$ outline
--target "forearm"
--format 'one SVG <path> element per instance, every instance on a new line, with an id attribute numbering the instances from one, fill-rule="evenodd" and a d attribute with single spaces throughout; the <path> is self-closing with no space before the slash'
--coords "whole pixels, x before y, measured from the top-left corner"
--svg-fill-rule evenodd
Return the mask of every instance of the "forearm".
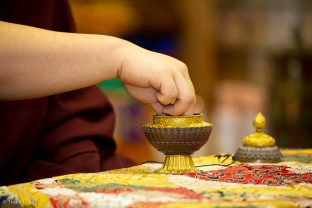
<path id="1" fill-rule="evenodd" d="M 113 78 L 117 76 L 117 72 L 122 64 L 121 58 L 117 55 L 120 48 L 126 41 L 113 37 L 101 35 L 95 35 L 79 34 L 55 32 L 36 28 L 1 22 L 0 23 L 0 100 L 8 100 L 34 98 L 59 93 L 93 85 L 101 81 Z"/>
<path id="2" fill-rule="evenodd" d="M 56 32 L 30 27 L 1 22 L 0 24 L 0 100 L 6 100 L 27 99 L 41 97 L 64 92 L 93 85 L 101 81 L 110 79 L 118 76 L 125 85 L 128 92 L 135 98 L 143 102 L 151 104 L 158 114 L 167 114 L 174 115 L 191 114 L 190 110 L 195 101 L 195 91 L 188 73 L 187 66 L 181 61 L 165 55 L 149 51 L 124 40 L 104 35 L 96 35 L 65 33 Z"/>

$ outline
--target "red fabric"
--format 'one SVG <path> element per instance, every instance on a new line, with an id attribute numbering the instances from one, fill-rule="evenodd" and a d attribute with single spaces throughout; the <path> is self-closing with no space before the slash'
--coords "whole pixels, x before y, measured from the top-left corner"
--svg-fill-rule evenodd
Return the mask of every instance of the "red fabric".
<path id="1" fill-rule="evenodd" d="M 8 102 L 0 102 L 0 186 L 71 173 L 80 172 L 94 172 L 135 165 L 131 160 L 113 155 L 116 147 L 112 137 L 114 125 L 114 113 L 110 104 L 96 86 L 92 87 L 38 99 Z M 74 28 L 69 7 L 65 0 L 1 0 L 0 5 L 0 20 L 66 32 L 72 32 Z"/>
<path id="2" fill-rule="evenodd" d="M 67 0 L 0 0 L 0 20 L 14 23 L 32 26 L 46 29 L 64 32 L 75 32 L 75 25 L 73 24 L 73 20 Z"/>
<path id="3" fill-rule="evenodd" d="M 294 184 L 305 183 L 312 184 L 312 173 L 296 173 L 288 169 L 291 168 L 286 166 L 270 165 L 251 166 L 249 165 L 237 165 L 235 166 L 231 166 L 221 170 L 208 171 L 204 171 L 200 173 L 193 173 L 185 174 L 191 177 L 196 178 L 203 180 L 216 181 L 237 183 L 246 184 L 259 184 L 276 186 L 285 185 L 290 185 Z"/>

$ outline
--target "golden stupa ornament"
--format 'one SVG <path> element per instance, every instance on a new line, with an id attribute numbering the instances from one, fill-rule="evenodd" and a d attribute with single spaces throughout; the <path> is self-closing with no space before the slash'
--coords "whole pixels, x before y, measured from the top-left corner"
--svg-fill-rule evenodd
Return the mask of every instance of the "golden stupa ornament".
<path id="1" fill-rule="evenodd" d="M 279 162 L 281 157 L 280 149 L 275 145 L 275 139 L 267 134 L 263 133 L 263 128 L 265 127 L 266 123 L 265 117 L 259 112 L 253 120 L 253 125 L 256 129 L 256 132 L 248 136 L 243 139 L 243 145 L 239 148 L 235 154 L 235 156 L 239 161 L 244 162 Z"/>
<path id="2" fill-rule="evenodd" d="M 143 126 L 144 132 L 150 144 L 158 150 L 166 155 L 162 168 L 156 171 L 157 173 L 174 174 L 179 174 L 191 172 L 199 172 L 199 170 L 195 168 L 191 155 L 202 147 L 207 141 L 210 135 L 212 128 L 212 124 L 203 121 L 203 114 L 195 114 L 190 116 L 159 116 L 157 115 L 153 116 L 153 123 L 147 124 Z"/>

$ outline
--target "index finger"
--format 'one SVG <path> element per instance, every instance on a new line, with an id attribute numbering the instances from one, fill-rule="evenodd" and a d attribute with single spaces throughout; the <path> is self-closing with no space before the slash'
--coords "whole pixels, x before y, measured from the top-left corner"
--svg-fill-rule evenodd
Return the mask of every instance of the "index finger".
<path id="1" fill-rule="evenodd" d="M 174 78 L 178 92 L 178 98 L 176 102 L 174 104 L 166 106 L 163 109 L 163 113 L 173 115 L 184 115 L 190 107 L 194 104 L 196 100 L 195 91 L 194 87 L 189 77 L 190 76 L 184 76 L 181 74 L 177 74 Z"/>

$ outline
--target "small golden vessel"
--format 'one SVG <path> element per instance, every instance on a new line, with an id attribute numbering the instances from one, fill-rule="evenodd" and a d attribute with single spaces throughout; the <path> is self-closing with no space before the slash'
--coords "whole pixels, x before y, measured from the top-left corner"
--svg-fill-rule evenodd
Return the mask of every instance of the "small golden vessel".
<path id="1" fill-rule="evenodd" d="M 248 136 L 243 139 L 243 145 L 239 148 L 235 154 L 235 157 L 241 162 L 255 162 L 268 163 L 279 162 L 282 155 L 279 149 L 275 144 L 276 143 L 274 138 L 262 132 L 264 127 L 265 127 L 266 123 L 265 117 L 259 112 L 253 120 L 253 125 L 256 129 L 256 132 Z"/>
<path id="2" fill-rule="evenodd" d="M 158 150 L 166 155 L 162 168 L 156 171 L 157 173 L 174 174 L 180 174 L 190 172 L 200 172 L 195 167 L 191 155 L 198 150 L 207 142 L 212 130 L 212 124 L 203 121 L 203 114 L 195 114 L 190 116 L 159 116 L 157 115 L 153 116 L 153 123 L 147 124 L 143 126 L 144 132 L 150 144 Z"/>

